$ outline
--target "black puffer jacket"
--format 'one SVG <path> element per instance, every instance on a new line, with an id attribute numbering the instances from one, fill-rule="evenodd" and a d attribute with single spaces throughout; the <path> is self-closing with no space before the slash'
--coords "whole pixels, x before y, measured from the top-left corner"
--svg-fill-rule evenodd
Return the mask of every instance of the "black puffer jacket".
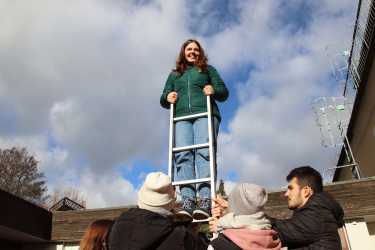
<path id="1" fill-rule="evenodd" d="M 241 250 L 241 248 L 239 247 L 233 242 L 229 239 L 223 234 L 219 234 L 219 236 L 211 242 L 211 245 L 214 250 Z"/>
<path id="2" fill-rule="evenodd" d="M 304 207 L 295 210 L 291 218 L 286 220 L 270 219 L 274 230 L 278 232 L 283 245 L 288 247 L 288 249 L 313 250 L 317 249 L 322 250 L 341 250 L 341 244 L 337 229 L 343 226 L 343 219 L 344 213 L 342 208 L 339 203 L 332 198 L 329 194 L 323 192 L 312 195 Z"/>
<path id="3" fill-rule="evenodd" d="M 207 250 L 207 244 L 202 240 L 194 235 L 183 225 L 173 223 L 172 219 L 147 210 L 137 208 L 133 208 L 123 213 L 115 222 L 112 228 L 109 239 L 109 250 L 169 250 L 173 249 L 178 250 Z"/>

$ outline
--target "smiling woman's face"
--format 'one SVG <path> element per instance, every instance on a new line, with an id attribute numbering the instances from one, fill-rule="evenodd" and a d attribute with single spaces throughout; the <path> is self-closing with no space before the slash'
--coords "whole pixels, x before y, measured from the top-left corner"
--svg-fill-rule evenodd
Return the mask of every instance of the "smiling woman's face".
<path id="1" fill-rule="evenodd" d="M 198 46 L 195 42 L 191 42 L 186 46 L 184 51 L 185 55 L 185 59 L 190 63 L 195 63 L 198 59 L 200 52 L 200 50 Z"/>

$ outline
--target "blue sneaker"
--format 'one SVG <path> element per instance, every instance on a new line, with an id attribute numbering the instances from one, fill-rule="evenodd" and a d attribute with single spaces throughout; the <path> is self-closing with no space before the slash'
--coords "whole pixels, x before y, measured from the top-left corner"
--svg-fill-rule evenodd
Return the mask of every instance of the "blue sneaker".
<path id="1" fill-rule="evenodd" d="M 202 198 L 199 203 L 199 207 L 194 210 L 192 215 L 195 220 L 201 220 L 208 219 L 211 215 L 211 199 L 209 198 Z"/>
<path id="2" fill-rule="evenodd" d="M 194 199 L 188 198 L 183 198 L 183 203 L 181 208 L 176 214 L 179 220 L 186 221 L 191 221 L 193 220 L 193 216 L 192 215 L 194 210 L 196 206 L 196 202 Z"/>

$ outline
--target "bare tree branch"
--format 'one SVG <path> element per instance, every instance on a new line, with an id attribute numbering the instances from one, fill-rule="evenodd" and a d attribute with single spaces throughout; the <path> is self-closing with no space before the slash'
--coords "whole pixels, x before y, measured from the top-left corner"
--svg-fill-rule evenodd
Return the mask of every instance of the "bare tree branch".
<path id="1" fill-rule="evenodd" d="M 69 198 L 70 200 L 74 201 L 84 207 L 86 207 L 86 199 L 84 195 L 78 190 L 71 187 L 70 188 L 60 189 L 54 189 L 54 190 L 53 194 L 50 195 L 46 201 L 46 205 L 49 209 L 51 207 L 65 197 Z"/>
<path id="2" fill-rule="evenodd" d="M 38 161 L 34 157 L 29 155 L 26 148 L 18 148 L 14 147 L 10 149 L 0 149 L 0 188 L 13 194 L 35 203 L 41 204 L 46 198 L 45 193 L 47 191 L 44 173 L 38 172 Z"/>

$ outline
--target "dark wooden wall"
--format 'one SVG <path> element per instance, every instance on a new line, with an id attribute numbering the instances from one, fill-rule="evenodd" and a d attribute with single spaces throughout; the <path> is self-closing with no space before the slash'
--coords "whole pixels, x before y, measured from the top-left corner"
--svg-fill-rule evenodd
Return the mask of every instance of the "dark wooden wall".
<path id="1" fill-rule="evenodd" d="M 99 219 L 114 219 L 124 212 L 130 208 L 128 207 L 122 207 L 118 208 L 98 209 L 77 210 L 73 211 L 58 211 L 53 213 L 53 217 L 52 222 L 53 225 L 52 230 L 52 235 L 51 239 L 56 241 L 69 242 L 78 242 L 82 237 L 86 229 L 90 224 L 92 222 Z"/>
<path id="2" fill-rule="evenodd" d="M 324 189 L 336 198 L 339 203 L 343 206 L 346 219 L 359 218 L 370 215 L 375 215 L 375 179 L 373 176 L 372 178 L 364 179 L 360 181 L 353 181 L 341 182 L 324 186 Z M 53 213 L 52 240 L 70 242 L 78 242 L 83 235 L 88 225 L 94 220 L 108 218 L 112 219 L 117 217 L 129 208 L 123 207 L 124 208 L 103 209 L 99 209 L 57 212 Z M 288 209 L 286 199 L 283 197 L 284 191 L 269 193 L 269 199 L 266 207 L 266 211 L 270 216 L 278 218 L 286 218 L 292 214 Z"/>
<path id="3" fill-rule="evenodd" d="M 0 189 L 0 238 L 7 239 L 8 235 L 13 235 L 12 237 L 14 241 L 28 241 L 49 240 L 51 236 L 51 229 L 52 213 L 43 208 L 7 192 Z"/>

